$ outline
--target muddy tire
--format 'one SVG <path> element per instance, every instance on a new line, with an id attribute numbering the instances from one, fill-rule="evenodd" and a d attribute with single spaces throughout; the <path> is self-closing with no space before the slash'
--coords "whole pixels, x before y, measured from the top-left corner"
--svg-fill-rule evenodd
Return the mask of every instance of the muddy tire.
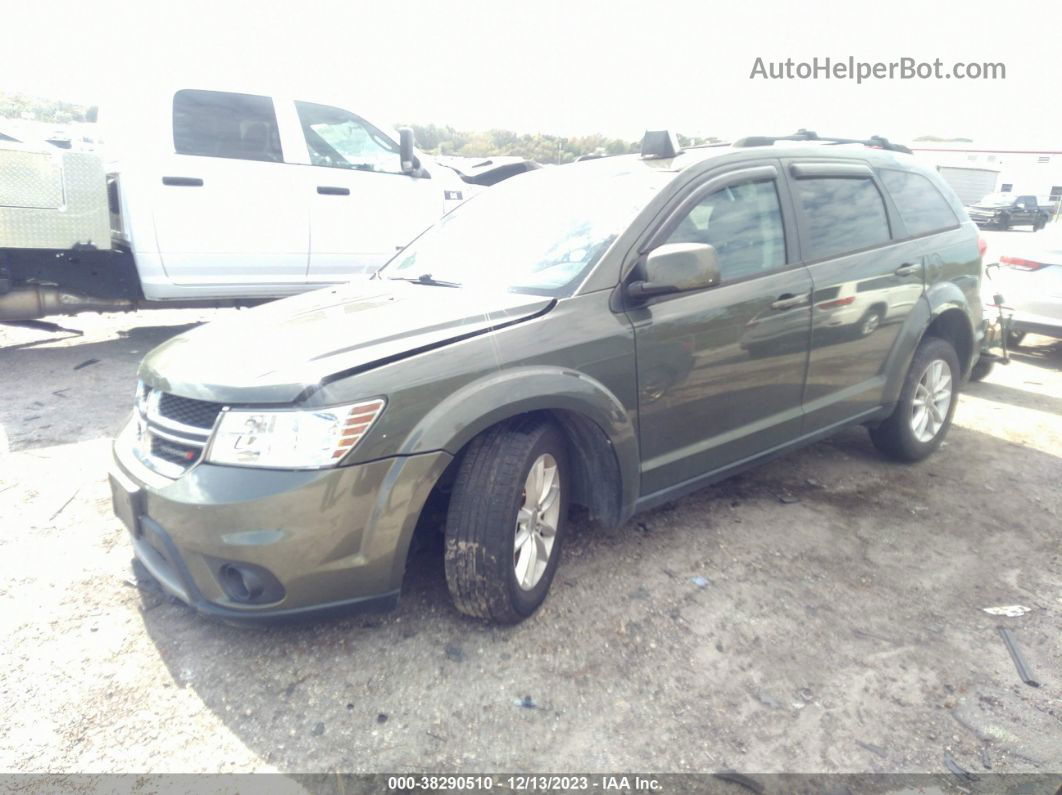
<path id="1" fill-rule="evenodd" d="M 930 336 L 923 339 L 915 354 L 893 413 L 879 425 L 870 429 L 870 436 L 875 446 L 886 456 L 900 461 L 913 462 L 926 458 L 940 445 L 949 429 L 957 402 L 961 373 L 956 353 L 951 344 L 940 338 Z"/>
<path id="2" fill-rule="evenodd" d="M 546 598 L 558 564 L 566 530 L 570 484 L 569 458 L 566 439 L 554 423 L 526 417 L 489 429 L 471 442 L 459 467 L 447 515 L 445 535 L 445 570 L 449 591 L 456 607 L 466 614 L 504 624 L 514 624 L 532 615 Z"/>

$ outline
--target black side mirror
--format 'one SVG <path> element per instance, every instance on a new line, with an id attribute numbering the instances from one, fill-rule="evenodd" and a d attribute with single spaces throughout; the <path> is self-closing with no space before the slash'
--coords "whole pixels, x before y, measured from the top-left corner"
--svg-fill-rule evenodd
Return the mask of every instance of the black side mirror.
<path id="1" fill-rule="evenodd" d="M 419 171 L 420 167 L 419 158 L 416 157 L 414 146 L 414 133 L 412 129 L 404 127 L 398 130 L 400 138 L 400 154 L 401 168 L 404 173 L 413 173 Z"/>
<path id="2" fill-rule="evenodd" d="M 645 278 L 628 284 L 627 293 L 632 299 L 641 300 L 658 295 L 702 289 L 714 286 L 721 280 L 717 252 L 712 245 L 695 243 L 674 243 L 660 246 L 649 253 L 642 269 Z"/>

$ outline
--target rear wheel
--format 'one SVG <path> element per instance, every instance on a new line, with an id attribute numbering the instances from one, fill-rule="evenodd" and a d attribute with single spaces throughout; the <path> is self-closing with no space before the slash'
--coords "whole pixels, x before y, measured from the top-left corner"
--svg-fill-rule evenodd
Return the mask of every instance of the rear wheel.
<path id="1" fill-rule="evenodd" d="M 555 424 L 544 420 L 522 419 L 492 428 L 473 441 L 466 452 L 455 483 L 446 522 L 445 570 L 450 593 L 459 610 L 473 616 L 511 625 L 531 615 L 545 600 L 558 564 L 567 522 L 570 474 L 566 439 Z"/>
<path id="2" fill-rule="evenodd" d="M 1026 332 L 1014 331 L 1007 331 L 1007 346 L 1016 347 L 1020 346 L 1026 335 Z"/>
<path id="3" fill-rule="evenodd" d="M 870 430 L 871 439 L 877 448 L 886 455 L 897 460 L 913 462 L 926 458 L 940 445 L 950 426 L 957 401 L 960 370 L 955 349 L 946 341 L 936 337 L 925 337 L 914 356 L 893 414 L 878 426 Z"/>
<path id="4" fill-rule="evenodd" d="M 861 320 L 858 328 L 859 334 L 862 338 L 868 336 L 878 329 L 883 318 L 883 313 L 881 309 L 876 307 L 868 310 Z"/>

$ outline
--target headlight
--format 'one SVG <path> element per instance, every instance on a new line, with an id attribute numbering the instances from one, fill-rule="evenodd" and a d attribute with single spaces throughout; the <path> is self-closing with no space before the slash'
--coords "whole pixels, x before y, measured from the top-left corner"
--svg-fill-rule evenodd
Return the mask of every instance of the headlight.
<path id="1" fill-rule="evenodd" d="M 332 466 L 356 446 L 385 407 L 383 398 L 354 404 L 313 410 L 281 410 L 269 411 L 237 409 L 224 410 L 206 454 L 206 460 L 213 463 L 259 467 L 300 469 Z"/>

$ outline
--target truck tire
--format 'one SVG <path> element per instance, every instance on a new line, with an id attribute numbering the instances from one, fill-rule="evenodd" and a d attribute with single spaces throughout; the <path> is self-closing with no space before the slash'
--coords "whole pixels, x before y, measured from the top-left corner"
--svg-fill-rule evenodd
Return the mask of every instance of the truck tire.
<path id="1" fill-rule="evenodd" d="M 1019 347 L 1027 334 L 1024 332 L 1012 330 L 1007 332 L 1007 344 L 1011 347 Z"/>
<path id="2" fill-rule="evenodd" d="M 1040 215 L 1036 220 L 1033 225 L 1033 231 L 1040 231 L 1046 226 L 1047 220 L 1044 216 Z"/>
<path id="3" fill-rule="evenodd" d="M 886 456 L 900 461 L 913 462 L 926 458 L 940 445 L 949 429 L 957 402 L 961 373 L 956 352 L 951 344 L 938 337 L 928 336 L 923 339 L 915 353 L 893 413 L 879 425 L 870 429 L 871 442 Z"/>
<path id="4" fill-rule="evenodd" d="M 445 537 L 445 574 L 454 606 L 468 615 L 505 624 L 514 624 L 532 615 L 545 600 L 557 567 L 566 530 L 570 482 L 568 446 L 564 435 L 554 423 L 536 418 L 522 418 L 489 429 L 471 442 L 460 465 L 447 514 Z"/>
<path id="5" fill-rule="evenodd" d="M 1005 213 L 1000 215 L 996 223 L 997 227 L 1002 230 L 1009 230 L 1010 226 L 1010 217 Z"/>

